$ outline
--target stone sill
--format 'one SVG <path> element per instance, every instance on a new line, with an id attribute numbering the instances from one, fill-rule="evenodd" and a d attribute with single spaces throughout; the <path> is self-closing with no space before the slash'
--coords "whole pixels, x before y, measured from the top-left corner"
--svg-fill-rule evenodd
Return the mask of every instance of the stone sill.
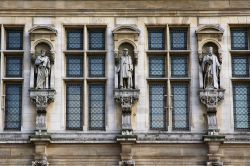
<path id="1" fill-rule="evenodd" d="M 16 77 L 7 77 L 9 78 L 5 77 L 1 79 L 5 82 L 23 82 L 24 78 L 22 77 L 18 77 L 20 78 Z"/>
<path id="2" fill-rule="evenodd" d="M 63 80 L 66 81 L 84 81 L 84 78 L 82 77 L 64 77 Z"/>
<path id="3" fill-rule="evenodd" d="M 64 50 L 63 53 L 66 54 L 82 54 L 86 51 L 84 50 Z"/>
<path id="4" fill-rule="evenodd" d="M 232 54 L 249 54 L 250 52 L 250 50 L 230 50 L 228 51 Z"/>
<path id="5" fill-rule="evenodd" d="M 231 80 L 234 81 L 246 82 L 250 81 L 250 77 L 232 77 Z"/>
<path id="6" fill-rule="evenodd" d="M 25 50 L 0 50 L 5 54 L 12 54 L 19 55 L 23 55 L 24 51 Z"/>
<path id="7" fill-rule="evenodd" d="M 100 77 L 98 78 L 99 77 L 91 78 L 87 77 L 87 82 L 106 82 L 107 80 L 108 79 L 104 77 Z"/>

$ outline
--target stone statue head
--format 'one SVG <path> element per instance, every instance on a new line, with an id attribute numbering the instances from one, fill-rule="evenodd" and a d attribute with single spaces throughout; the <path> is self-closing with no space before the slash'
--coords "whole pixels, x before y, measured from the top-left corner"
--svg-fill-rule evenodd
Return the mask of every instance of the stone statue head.
<path id="1" fill-rule="evenodd" d="M 42 49 L 41 50 L 41 55 L 42 57 L 46 55 L 46 50 Z"/>
<path id="2" fill-rule="evenodd" d="M 213 53 L 213 47 L 208 47 L 207 50 L 209 55 L 212 55 Z"/>
<path id="3" fill-rule="evenodd" d="M 128 50 L 129 49 L 125 48 L 123 50 L 123 55 L 127 56 L 128 54 Z"/>

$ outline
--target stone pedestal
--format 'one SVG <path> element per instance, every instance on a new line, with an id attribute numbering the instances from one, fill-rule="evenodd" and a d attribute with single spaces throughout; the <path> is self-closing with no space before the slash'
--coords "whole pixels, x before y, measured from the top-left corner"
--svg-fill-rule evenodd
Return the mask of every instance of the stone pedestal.
<path id="1" fill-rule="evenodd" d="M 133 134 L 133 131 L 131 123 L 131 116 L 132 106 L 137 100 L 138 102 L 140 90 L 138 89 L 115 89 L 114 91 L 114 95 L 115 101 L 119 103 L 121 105 L 122 111 L 122 128 L 121 135 L 117 137 L 117 142 L 120 143 L 122 151 L 121 154 L 121 161 L 119 162 L 119 166 L 135 166 L 135 161 L 133 160 L 132 149 L 133 144 L 135 144 L 137 139 L 137 136 Z"/>
<path id="2" fill-rule="evenodd" d="M 204 143 L 205 141 L 208 145 L 208 157 L 207 166 L 223 166 L 223 161 L 222 163 L 221 159 L 223 155 L 219 153 L 219 149 L 221 144 L 224 142 L 225 138 L 225 136 L 219 135 L 206 135 L 203 137 Z"/>
<path id="3" fill-rule="evenodd" d="M 219 131 L 216 115 L 217 111 L 217 107 L 220 102 L 224 99 L 224 95 L 225 91 L 224 89 L 200 89 L 199 92 L 201 103 L 203 103 L 206 107 L 207 118 L 208 128 L 208 134 L 211 135 L 218 135 Z"/>
<path id="4" fill-rule="evenodd" d="M 208 135 L 204 135 L 204 142 L 207 143 L 208 147 L 208 157 L 207 166 L 223 166 L 223 162 L 221 160 L 221 154 L 219 154 L 219 149 L 220 145 L 224 142 L 225 138 L 225 136 L 219 134 L 219 130 L 216 117 L 217 109 L 218 104 L 224 99 L 224 94 L 225 90 L 223 89 L 200 89 L 199 93 L 201 102 L 206 106 L 207 119 L 208 129 Z"/>
<path id="5" fill-rule="evenodd" d="M 131 114 L 132 106 L 137 100 L 138 102 L 140 90 L 138 89 L 115 89 L 114 91 L 114 95 L 115 101 L 121 105 L 122 110 L 122 135 L 133 135 L 133 131 L 131 123 Z"/>
<path id="6" fill-rule="evenodd" d="M 49 164 L 47 158 L 47 154 L 46 150 L 47 146 L 50 142 L 51 138 L 49 134 L 47 132 L 47 120 L 46 115 L 47 111 L 46 109 L 49 103 L 53 102 L 56 91 L 53 89 L 30 89 L 30 96 L 31 100 L 34 104 L 36 109 L 36 124 L 35 133 L 34 135 L 30 137 L 30 142 L 34 144 L 35 146 L 35 150 L 34 161 L 32 162 L 32 166 L 48 166 Z"/>

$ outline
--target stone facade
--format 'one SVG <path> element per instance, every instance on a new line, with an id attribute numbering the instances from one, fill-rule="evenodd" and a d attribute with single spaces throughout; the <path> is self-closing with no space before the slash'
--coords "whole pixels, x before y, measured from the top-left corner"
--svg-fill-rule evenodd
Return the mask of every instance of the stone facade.
<path id="1" fill-rule="evenodd" d="M 250 50 L 236 51 L 231 49 L 231 27 L 250 27 L 250 1 L 244 0 L 182 0 L 178 1 L 168 0 L 130 0 L 126 1 L 114 0 L 110 1 L 102 0 L 86 1 L 76 0 L 72 1 L 62 0 L 31 1 L 3 0 L 0 4 L 1 45 L 0 74 L 0 103 L 1 107 L 0 116 L 0 165 L 48 165 L 52 166 L 63 165 L 78 166 L 76 165 L 101 166 L 131 165 L 142 166 L 148 165 L 157 166 L 188 165 L 192 166 L 205 165 L 245 166 L 250 165 L 250 131 L 239 131 L 235 129 L 233 93 L 233 82 L 249 83 L 249 78 L 232 78 L 232 54 L 248 54 Z M 150 117 L 149 86 L 151 82 L 163 82 L 169 85 L 168 92 L 172 82 L 182 82 L 179 78 L 172 79 L 169 74 L 171 69 L 168 61 L 166 78 L 156 80 L 149 77 L 149 68 L 148 55 L 163 53 L 159 51 L 152 51 L 148 49 L 148 27 L 163 27 L 166 31 L 166 48 L 163 52 L 169 60 L 172 55 L 183 54 L 188 56 L 188 76 L 184 81 L 188 83 L 189 99 L 188 130 L 174 130 L 171 111 L 171 107 L 166 108 L 168 116 L 165 130 L 153 130 L 150 126 Z M 39 95 L 34 88 L 34 67 L 33 62 L 36 44 L 40 42 L 47 43 L 54 61 L 51 70 L 51 88 L 42 94 L 52 93 L 43 109 L 44 122 L 41 129 L 37 125 L 39 112 L 35 101 Z M 214 110 L 211 114 L 206 103 L 208 97 L 201 87 L 200 66 L 199 59 L 202 53 L 202 46 L 207 42 L 212 42 L 218 46 L 217 54 L 221 61 L 220 90 L 210 94 L 221 93 L 215 97 L 216 104 L 212 103 Z M 82 130 L 68 130 L 66 124 L 66 86 L 68 82 L 81 82 L 83 86 Z M 101 83 L 105 85 L 105 130 L 90 130 L 88 98 L 89 97 L 88 84 Z M 134 75 L 135 84 L 133 90 L 120 90 L 118 86 L 118 76 L 116 70 L 117 59 L 119 55 L 119 46 L 124 42 L 129 43 L 133 49 L 133 56 L 135 60 Z M 22 84 L 22 109 L 20 130 L 6 130 L 5 118 L 6 106 L 6 84 Z M 169 40 L 169 32 L 172 27 L 184 27 L 188 29 L 186 50 L 174 51 L 170 49 Z M 97 53 L 105 54 L 105 76 L 100 78 L 91 78 L 88 74 L 88 56 Z M 66 76 L 66 58 L 68 54 L 81 54 L 83 58 L 83 76 L 75 79 Z M 105 50 L 95 52 L 88 49 L 88 28 L 105 28 Z M 84 47 L 80 52 L 67 50 L 66 28 L 70 29 L 79 28 L 83 29 L 83 43 Z M 23 28 L 23 50 L 10 50 L 6 47 L 7 29 Z M 6 76 L 6 57 L 15 55 L 23 58 L 22 77 L 12 78 Z M 215 129 L 209 122 L 209 115 L 215 116 L 216 120 Z M 127 95 L 133 99 L 124 103 L 120 102 Z M 125 122 L 129 124 L 129 128 L 123 126 Z M 124 120 L 129 113 L 129 121 Z M 167 96 L 169 102 L 170 96 Z"/>

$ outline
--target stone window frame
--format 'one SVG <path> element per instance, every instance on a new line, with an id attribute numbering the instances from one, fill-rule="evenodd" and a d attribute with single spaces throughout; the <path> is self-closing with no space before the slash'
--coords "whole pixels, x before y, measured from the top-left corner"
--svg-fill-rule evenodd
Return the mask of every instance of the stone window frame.
<path id="1" fill-rule="evenodd" d="M 23 75 L 23 56 L 17 55 L 5 55 L 5 77 L 10 78 L 21 78 Z M 21 61 L 20 65 L 21 67 L 21 71 L 19 75 L 10 75 L 8 71 L 9 71 L 8 68 L 9 66 L 8 59 L 20 59 Z"/>
<path id="2" fill-rule="evenodd" d="M 84 50 L 84 29 L 81 27 L 68 27 L 65 29 L 66 37 L 66 50 Z M 76 31 L 74 32 L 79 31 L 80 33 L 80 44 L 81 44 L 79 48 L 70 48 L 69 45 L 69 38 L 68 34 L 69 32 L 73 32 Z"/>
<path id="3" fill-rule="evenodd" d="M 23 110 L 22 111 L 23 105 L 22 107 L 23 103 L 23 83 L 21 81 L 15 80 L 5 80 L 3 86 L 4 95 L 3 93 L 4 98 L 2 107 L 3 109 L 4 107 L 4 114 L 3 118 L 4 126 L 3 130 L 7 132 L 10 131 L 18 131 L 22 132 L 21 131 L 23 120 L 22 114 Z M 7 98 L 8 100 L 7 91 L 7 86 L 11 86 L 12 85 L 20 86 L 21 87 L 20 91 L 21 91 L 20 97 L 21 97 L 20 103 L 21 107 L 19 107 L 19 117 L 20 121 L 18 122 L 19 124 L 20 125 L 16 128 L 7 128 L 6 122 L 7 110 L 8 112 L 7 103 Z"/>
<path id="4" fill-rule="evenodd" d="M 235 90 L 235 86 L 237 86 L 242 85 L 247 86 L 247 96 L 249 99 L 246 99 L 249 101 L 247 102 L 249 106 L 250 102 L 250 90 L 249 82 L 241 81 L 233 81 L 232 85 L 232 89 L 233 105 L 233 114 L 234 118 L 233 116 L 234 122 L 234 131 L 242 132 L 242 131 L 246 132 L 250 132 L 250 119 L 249 121 L 250 115 L 250 110 L 248 110 L 248 128 L 237 128 L 236 125 L 237 121 L 236 116 L 235 97 L 234 98 L 235 94 L 234 92 Z"/>
<path id="5" fill-rule="evenodd" d="M 107 71 L 104 72 L 104 76 L 102 77 L 96 77 L 98 76 L 90 77 L 89 74 L 89 70 L 88 59 L 90 56 L 94 56 L 99 55 L 104 56 L 105 62 L 105 71 L 107 68 L 106 57 L 107 52 L 106 47 L 107 49 L 107 25 L 103 24 L 98 25 L 88 24 L 81 24 L 73 25 L 65 24 L 67 25 L 63 25 L 64 29 L 64 46 L 65 50 L 63 51 L 64 55 L 63 62 L 64 60 L 64 69 L 63 73 L 64 77 L 63 76 L 64 84 L 64 91 L 65 95 L 64 99 L 65 117 L 66 115 L 66 85 L 69 83 L 79 83 L 83 85 L 83 105 L 82 120 L 83 118 L 82 125 L 82 129 L 75 131 L 81 131 L 83 132 L 96 131 L 89 128 L 89 109 L 88 105 L 89 101 L 88 88 L 89 84 L 102 83 L 106 85 L 107 78 L 107 74 L 106 76 Z M 88 30 L 90 29 L 103 29 L 105 32 L 105 46 L 104 50 L 89 50 L 88 47 Z M 82 77 L 73 77 L 67 76 L 67 56 L 82 56 L 83 58 L 83 73 Z M 68 50 L 67 47 L 67 30 L 69 30 L 70 29 L 82 29 L 83 31 L 83 49 L 79 50 Z M 65 128 L 66 132 L 67 131 L 66 124 L 66 117 L 64 120 Z M 106 113 L 105 113 L 105 124 L 107 121 L 106 118 Z M 106 124 L 105 125 L 105 129 L 103 130 L 106 130 Z M 99 132 L 99 129 L 95 130 Z M 105 101 L 105 106 L 106 104 L 106 99 Z M 105 112 L 107 111 L 105 107 Z M 107 93 L 104 94 L 107 95 Z"/>
<path id="6" fill-rule="evenodd" d="M 237 26 L 239 25 L 230 25 L 230 36 L 231 50 L 249 50 L 250 46 L 249 48 L 250 40 L 249 42 L 250 38 L 250 34 L 249 30 L 250 32 L 250 27 L 243 25 Z M 247 47 L 243 48 L 238 48 L 233 46 L 233 40 L 232 36 L 233 34 L 232 32 L 234 31 L 241 31 L 247 33 L 246 37 L 247 37 L 245 40 Z"/>
<path id="7" fill-rule="evenodd" d="M 95 26 L 87 26 L 88 44 L 87 42 L 88 46 L 88 48 L 87 46 L 88 50 L 96 51 L 94 50 L 98 51 L 96 50 L 105 50 L 106 48 L 106 42 L 107 44 L 106 39 L 106 35 L 107 37 L 106 32 L 106 27 L 99 26 L 101 27 Z M 103 37 L 102 39 L 104 43 L 103 42 L 103 47 L 95 49 L 91 47 L 91 42 L 90 44 L 91 38 L 90 34 L 93 32 L 103 33 Z"/>
<path id="8" fill-rule="evenodd" d="M 191 131 L 191 121 L 190 123 L 191 117 L 191 111 L 190 106 L 191 100 L 189 97 L 187 103 L 188 111 L 188 120 L 187 118 L 188 127 L 182 130 L 174 128 L 172 121 L 173 117 L 172 112 L 172 100 L 171 87 L 173 83 L 181 83 L 188 84 L 188 92 L 190 91 L 191 79 L 191 63 L 190 58 L 191 54 L 190 45 L 190 25 L 188 24 L 170 24 L 156 25 L 148 24 L 150 25 L 145 25 L 146 27 L 145 29 L 148 35 L 148 29 L 155 28 L 164 28 L 166 33 L 165 34 L 166 46 L 164 50 L 150 50 L 148 44 L 145 44 L 147 59 L 148 75 L 147 73 L 148 93 L 148 99 L 149 97 L 149 85 L 152 83 L 165 83 L 167 87 L 166 100 L 166 124 L 167 122 L 165 131 L 168 132 L 184 132 Z M 166 58 L 166 70 L 165 77 L 158 77 L 154 78 L 149 76 L 149 56 L 153 56 L 151 55 L 164 55 Z M 183 50 L 171 50 L 170 37 L 170 29 L 175 29 L 173 28 L 178 28 L 187 29 L 187 49 Z M 186 56 L 187 58 L 187 65 L 188 72 L 187 70 L 187 75 L 180 77 L 173 77 L 171 74 L 171 57 L 174 56 Z M 152 129 L 150 128 L 151 132 L 157 131 L 158 130 Z M 150 119 L 150 111 L 149 114 L 149 121 L 151 124 Z M 148 40 L 148 36 L 147 37 Z"/>
<path id="9" fill-rule="evenodd" d="M 88 83 L 87 92 L 89 97 L 88 98 L 88 105 L 87 103 L 88 109 L 88 130 L 91 131 L 106 131 L 106 114 L 107 116 L 106 111 L 106 95 L 107 93 L 106 82 L 102 81 L 92 81 Z M 91 125 L 91 110 L 90 105 L 91 101 L 90 96 L 91 95 L 90 92 L 90 87 L 92 86 L 96 86 L 94 85 L 101 86 L 99 85 L 103 86 L 104 92 L 104 103 L 103 118 L 104 118 L 103 121 L 102 127 L 97 127 L 99 128 L 93 127 Z"/>
<path id="10" fill-rule="evenodd" d="M 19 51 L 24 50 L 24 26 L 18 25 L 15 25 L 11 26 L 4 26 L 4 35 L 3 33 L 5 40 L 5 49 L 8 50 L 17 50 Z M 20 44 L 19 48 L 11 48 L 9 45 L 8 35 L 10 31 L 17 32 L 21 33 L 20 40 L 21 43 Z"/>
<path id="11" fill-rule="evenodd" d="M 234 127 L 234 131 L 237 132 L 245 131 L 249 132 L 250 130 L 250 123 L 248 129 L 244 129 L 236 128 L 235 109 L 234 93 L 234 87 L 235 85 L 246 84 L 250 82 L 250 71 L 248 71 L 248 75 L 243 77 L 239 76 L 233 74 L 233 57 L 242 56 L 242 57 L 246 57 L 248 58 L 248 62 L 249 68 L 250 70 L 249 58 L 250 60 L 249 52 L 250 54 L 250 25 L 248 24 L 229 24 L 229 37 L 231 46 L 229 51 L 231 55 L 230 58 L 231 64 L 230 62 L 231 72 L 231 86 L 232 94 L 231 98 L 233 103 L 232 109 L 233 111 Z M 243 29 L 243 30 L 247 31 L 247 36 L 248 48 L 246 49 L 237 49 L 237 50 L 232 47 L 232 30 L 234 30 L 235 29 L 239 29 L 239 30 Z M 248 111 L 250 111 L 249 109 Z"/>
<path id="12" fill-rule="evenodd" d="M 83 96 L 84 98 L 83 84 L 80 82 L 67 82 L 66 85 L 66 96 L 65 94 L 66 98 L 66 125 L 65 123 L 66 127 L 66 130 L 82 130 L 83 128 L 83 117 L 84 119 L 83 115 L 84 111 L 83 113 L 83 105 L 84 107 L 83 101 L 84 103 Z M 68 87 L 73 85 L 80 85 L 81 91 L 80 101 L 81 99 L 80 104 L 81 102 L 82 106 L 80 106 L 80 125 L 79 127 L 71 128 L 67 125 L 68 123 L 67 124 L 68 120 L 68 97 L 67 92 L 68 94 Z"/>

